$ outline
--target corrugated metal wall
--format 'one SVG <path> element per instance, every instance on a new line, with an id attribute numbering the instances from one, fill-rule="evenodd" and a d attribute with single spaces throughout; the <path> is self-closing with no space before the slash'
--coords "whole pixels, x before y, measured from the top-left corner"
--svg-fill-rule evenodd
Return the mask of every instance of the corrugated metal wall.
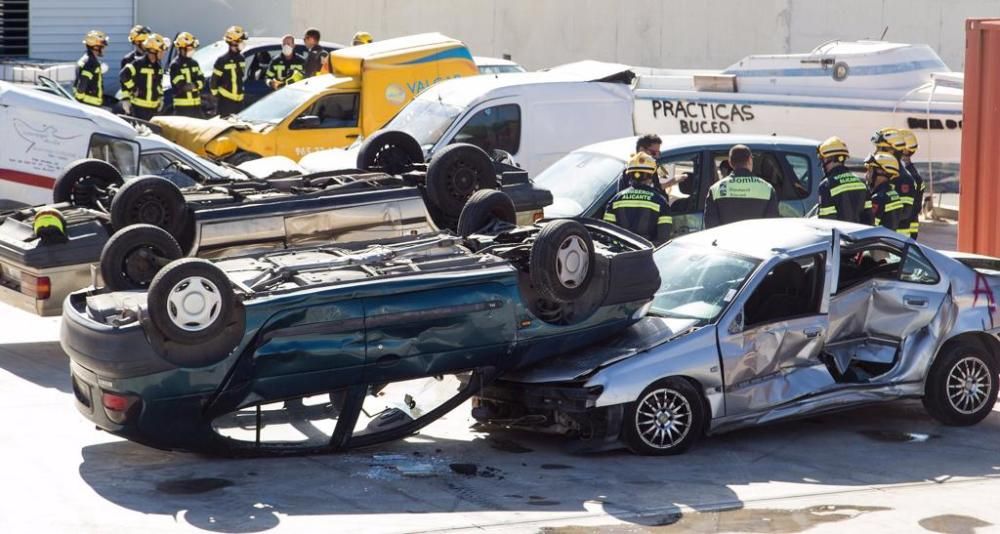
<path id="1" fill-rule="evenodd" d="M 105 52 L 105 61 L 116 76 L 120 59 L 131 46 L 128 42 L 127 35 L 133 24 L 133 0 L 30 0 L 30 57 L 41 59 L 77 60 L 83 53 L 84 49 L 81 42 L 86 32 L 96 29 L 106 32 L 110 38 L 109 48 Z"/>

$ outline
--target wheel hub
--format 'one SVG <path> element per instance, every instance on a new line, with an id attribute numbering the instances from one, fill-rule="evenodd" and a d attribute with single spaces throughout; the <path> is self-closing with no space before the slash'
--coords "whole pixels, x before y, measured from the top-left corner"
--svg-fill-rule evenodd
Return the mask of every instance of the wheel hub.
<path id="1" fill-rule="evenodd" d="M 190 332 L 197 332 L 203 330 L 212 324 L 220 316 L 222 300 L 219 289 L 214 283 L 206 278 L 198 276 L 193 276 L 184 279 L 172 288 L 167 300 L 169 317 L 177 327 Z"/>
<path id="2" fill-rule="evenodd" d="M 981 359 L 974 357 L 965 357 L 957 362 L 949 372 L 947 383 L 947 395 L 949 402 L 954 409 L 960 413 L 968 415 L 979 411 L 987 401 L 992 387 L 992 379 L 988 367 Z"/>
<path id="3" fill-rule="evenodd" d="M 161 226 L 169 222 L 166 219 L 167 210 L 160 198 L 150 195 L 143 195 L 136 203 L 134 210 L 135 218 L 137 222 Z"/>
<path id="4" fill-rule="evenodd" d="M 152 275 L 155 271 L 154 259 L 158 252 L 148 247 L 143 247 L 128 254 L 125 259 L 124 272 L 128 278 L 142 286 L 146 286 L 151 281 Z"/>
<path id="5" fill-rule="evenodd" d="M 659 449 L 667 449 L 677 444 L 687 436 L 692 422 L 692 413 L 690 404 L 680 393 L 668 388 L 663 388 L 651 392 L 641 399 L 637 406 L 636 413 L 635 426 L 639 436 L 647 445 Z"/>
<path id="6" fill-rule="evenodd" d="M 469 197 L 474 192 L 477 181 L 475 171 L 463 162 L 460 161 L 455 163 L 450 173 L 450 181 L 452 185 L 452 192 L 455 197 L 464 199 Z"/>
<path id="7" fill-rule="evenodd" d="M 561 284 L 568 288 L 579 287 L 586 278 L 589 268 L 589 257 L 586 244 L 580 236 L 569 236 L 561 243 L 557 253 L 557 275 Z"/>

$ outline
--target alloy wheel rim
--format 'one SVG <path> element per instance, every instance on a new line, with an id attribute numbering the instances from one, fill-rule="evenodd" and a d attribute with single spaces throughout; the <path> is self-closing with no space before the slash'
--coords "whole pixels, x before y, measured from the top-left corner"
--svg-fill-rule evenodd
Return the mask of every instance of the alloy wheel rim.
<path id="1" fill-rule="evenodd" d="M 660 388 L 649 393 L 639 401 L 636 412 L 635 425 L 639 437 L 646 444 L 656 449 L 668 449 L 674 447 L 684 439 L 690 431 L 693 415 L 691 406 L 687 399 L 677 391 L 667 388 Z"/>
<path id="2" fill-rule="evenodd" d="M 946 387 L 948 400 L 953 409 L 966 415 L 978 412 L 987 402 L 993 389 L 993 380 L 988 367 L 984 361 L 978 357 L 968 356 L 961 359 L 952 367 L 947 376 Z"/>

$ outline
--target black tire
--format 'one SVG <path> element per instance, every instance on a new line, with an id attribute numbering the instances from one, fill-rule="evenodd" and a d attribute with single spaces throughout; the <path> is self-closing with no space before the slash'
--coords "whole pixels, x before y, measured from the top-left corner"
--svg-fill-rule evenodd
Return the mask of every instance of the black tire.
<path id="1" fill-rule="evenodd" d="M 458 234 L 464 237 L 487 230 L 499 223 L 516 224 L 516 212 L 514 204 L 510 197 L 505 192 L 494 190 L 480 190 L 473 194 L 462 209 L 457 226 Z"/>
<path id="2" fill-rule="evenodd" d="M 999 370 L 995 354 L 991 354 L 986 348 L 976 341 L 967 340 L 946 343 L 938 354 L 933 363 L 926 379 L 923 403 L 929 414 L 944 424 L 954 426 L 968 426 L 978 423 L 991 413 L 997 399 Z M 975 378 L 967 383 L 962 380 L 964 374 Z M 977 388 L 973 390 L 965 390 L 966 386 L 972 387 L 973 383 Z"/>
<path id="3" fill-rule="evenodd" d="M 207 342 L 222 333 L 233 318 L 237 304 L 235 294 L 227 275 L 210 261 L 198 258 L 185 258 L 171 263 L 157 274 L 149 286 L 147 306 L 150 320 L 154 327 L 168 340 L 181 345 L 195 345 Z M 192 312 L 178 307 L 178 303 L 186 303 L 190 297 L 193 311 L 206 310 L 208 317 L 197 321 L 189 320 Z M 207 306 L 197 307 L 199 298 Z M 189 295 L 181 295 L 191 289 Z"/>
<path id="4" fill-rule="evenodd" d="M 53 189 L 53 201 L 57 203 L 68 202 L 76 206 L 97 209 L 109 209 L 111 196 L 109 189 L 115 186 L 119 186 L 124 182 L 121 173 L 113 166 L 105 161 L 94 159 L 82 159 L 74 162 L 65 168 L 61 175 L 56 179 Z"/>
<path id="5" fill-rule="evenodd" d="M 100 271 L 106 288 L 116 291 L 120 291 L 147 288 L 157 273 L 168 263 L 184 256 L 180 246 L 172 236 L 159 227 L 147 224 L 137 224 L 125 228 L 115 233 L 106 243 L 102 250 L 100 258 Z"/>
<path id="6" fill-rule="evenodd" d="M 379 130 L 365 140 L 361 146 L 357 158 L 357 165 L 359 169 L 367 171 L 379 170 L 388 174 L 396 175 L 411 171 L 415 165 L 424 162 L 423 150 L 417 141 L 410 135 L 402 131 L 390 130 Z"/>
<path id="7" fill-rule="evenodd" d="M 621 434 L 624 442 L 632 452 L 642 455 L 675 455 L 686 451 L 704 434 L 707 412 L 705 402 L 696 388 L 686 379 L 671 377 L 656 382 L 645 389 L 636 401 L 626 405 Z M 656 420 L 661 411 L 666 419 L 658 422 Z M 676 431 L 680 437 L 672 435 Z M 663 425 L 658 430 L 657 425 Z"/>
<path id="8" fill-rule="evenodd" d="M 593 241 L 586 227 L 574 220 L 563 219 L 550 222 L 537 235 L 531 249 L 529 265 L 529 272 L 532 284 L 541 297 L 558 302 L 571 302 L 581 297 L 587 290 L 591 282 L 595 268 L 595 257 Z"/>
<path id="9" fill-rule="evenodd" d="M 117 231 L 135 224 L 150 224 L 163 229 L 173 237 L 178 238 L 185 226 L 187 213 L 184 196 L 176 185 L 167 179 L 156 176 L 141 176 L 128 181 L 116 193 L 111 205 L 111 225 Z"/>
<path id="10" fill-rule="evenodd" d="M 492 160 L 489 155 L 477 146 L 460 143 L 449 145 L 433 156 L 427 170 L 426 188 L 429 199 L 448 217 L 459 217 L 467 200 L 479 189 L 496 189 L 497 185 L 496 171 Z"/>
<path id="11" fill-rule="evenodd" d="M 224 160 L 235 167 L 245 162 L 256 160 L 261 158 L 261 155 L 255 153 L 244 151 L 238 151 Z"/>

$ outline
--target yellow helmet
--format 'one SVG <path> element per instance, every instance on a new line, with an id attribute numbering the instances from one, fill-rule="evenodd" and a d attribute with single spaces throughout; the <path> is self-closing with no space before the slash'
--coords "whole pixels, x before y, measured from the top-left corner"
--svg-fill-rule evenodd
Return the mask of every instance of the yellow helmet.
<path id="1" fill-rule="evenodd" d="M 890 178 L 894 178 L 899 176 L 900 170 L 898 159 L 893 154 L 886 152 L 877 152 L 870 155 L 865 162 L 866 167 L 879 169 Z"/>
<path id="2" fill-rule="evenodd" d="M 142 43 L 142 47 L 145 52 L 163 52 L 170 48 L 171 44 L 169 40 L 158 34 L 152 32 Z"/>
<path id="3" fill-rule="evenodd" d="M 189 32 L 182 32 L 177 35 L 174 41 L 174 45 L 178 48 L 197 48 L 200 44 L 198 40 Z"/>
<path id="4" fill-rule="evenodd" d="M 817 151 L 821 159 L 835 159 L 841 162 L 849 158 L 849 152 L 846 143 L 839 137 L 834 136 L 828 138 L 818 146 Z"/>
<path id="5" fill-rule="evenodd" d="M 917 151 L 918 147 L 918 141 L 917 137 L 911 130 L 907 129 L 901 129 L 900 132 L 904 139 L 906 144 L 906 148 L 905 152 L 909 155 L 913 154 Z"/>
<path id="6" fill-rule="evenodd" d="M 129 33 L 129 41 L 134 44 L 141 44 L 149 34 L 153 33 L 147 26 L 141 25 L 136 25 L 132 27 Z"/>
<path id="7" fill-rule="evenodd" d="M 234 25 L 228 28 L 224 34 L 224 38 L 225 42 L 231 44 L 235 44 L 248 39 L 246 32 L 244 31 L 242 27 Z"/>
<path id="8" fill-rule="evenodd" d="M 97 30 L 91 30 L 86 35 L 82 43 L 89 47 L 105 47 L 108 45 L 109 39 L 104 32 Z"/>
<path id="9" fill-rule="evenodd" d="M 359 31 L 354 35 L 352 44 L 355 46 L 364 44 L 368 44 L 373 42 L 373 36 L 369 32 L 363 31 Z"/>
<path id="10" fill-rule="evenodd" d="M 903 136 L 899 130 L 894 128 L 883 128 L 876 131 L 871 140 L 877 149 L 886 149 L 901 152 L 906 149 L 906 142 Z"/>
<path id="11" fill-rule="evenodd" d="M 642 174 L 656 174 L 658 166 L 656 162 L 651 156 L 644 152 L 639 152 L 631 157 L 626 167 L 625 171 L 628 178 L 640 178 Z"/>

